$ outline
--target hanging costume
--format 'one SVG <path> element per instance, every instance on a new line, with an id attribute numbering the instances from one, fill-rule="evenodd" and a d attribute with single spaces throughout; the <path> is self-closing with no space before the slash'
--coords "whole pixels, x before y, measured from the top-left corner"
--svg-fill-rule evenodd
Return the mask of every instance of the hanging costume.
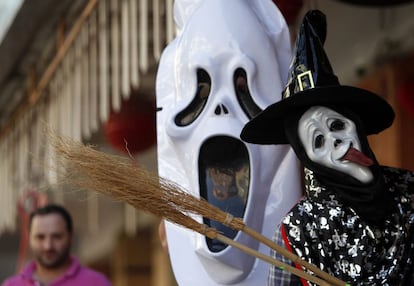
<path id="1" fill-rule="evenodd" d="M 322 46 L 326 36 L 326 17 L 319 11 L 310 11 L 305 16 L 296 45 L 296 56 L 291 65 L 288 84 L 283 93 L 283 99 L 267 108 L 244 127 L 240 138 L 248 142 L 262 144 L 290 144 L 304 167 L 306 195 L 286 216 L 274 236 L 274 240 L 307 261 L 340 279 L 354 285 L 414 285 L 413 271 L 414 247 L 413 229 L 414 217 L 413 212 L 414 174 L 410 171 L 380 166 L 368 144 L 367 135 L 378 133 L 391 125 L 394 117 L 393 109 L 381 97 L 362 89 L 340 85 L 333 72 Z M 269 285 L 313 285 L 275 267 L 270 268 Z M 345 132 L 355 124 L 354 137 Z M 290 263 L 278 254 L 272 253 L 275 258 Z M 324 113 L 331 114 L 324 117 Z"/>

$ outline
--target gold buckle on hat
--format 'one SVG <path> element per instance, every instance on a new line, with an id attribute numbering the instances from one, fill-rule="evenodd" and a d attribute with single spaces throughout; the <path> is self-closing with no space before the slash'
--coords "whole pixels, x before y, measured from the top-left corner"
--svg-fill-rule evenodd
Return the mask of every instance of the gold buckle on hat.
<path id="1" fill-rule="evenodd" d="M 302 73 L 297 76 L 298 84 L 299 82 L 299 87 L 300 91 L 303 91 L 305 89 L 315 88 L 314 87 L 314 83 L 312 74 L 310 70 L 307 71 Z"/>

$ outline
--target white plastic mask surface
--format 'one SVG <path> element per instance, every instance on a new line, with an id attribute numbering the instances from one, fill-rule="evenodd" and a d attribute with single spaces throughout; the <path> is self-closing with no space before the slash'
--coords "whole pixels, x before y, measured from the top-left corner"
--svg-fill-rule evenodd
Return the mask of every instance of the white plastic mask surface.
<path id="1" fill-rule="evenodd" d="M 164 50 L 157 73 L 157 126 L 159 175 L 177 182 L 198 197 L 204 197 L 211 203 L 243 219 L 246 224 L 271 238 L 281 219 L 301 196 L 298 162 L 289 146 L 267 146 L 247 144 L 239 140 L 239 135 L 246 122 L 267 106 L 279 99 L 288 71 L 288 64 L 291 58 L 289 33 L 281 14 L 270 0 L 202 0 L 193 2 L 196 7 L 188 7 L 189 1 L 175 1 L 175 12 L 184 15 L 175 15 L 180 21 L 180 32 L 176 39 Z M 174 273 L 179 285 L 266 285 L 269 265 L 239 251 L 172 224 L 166 224 L 169 253 Z M 268 249 L 250 237 L 199 218 L 197 220 L 214 226 L 234 240 L 264 253 L 269 253 Z"/>
<path id="2" fill-rule="evenodd" d="M 356 128 L 354 122 L 331 109 L 321 106 L 315 106 L 308 109 L 300 118 L 298 126 L 298 131 L 300 139 L 305 149 L 307 156 L 313 161 L 327 167 L 347 174 L 364 183 L 368 183 L 373 179 L 373 175 L 369 168 L 343 159 L 345 155 L 351 147 L 361 151 L 361 147 Z"/>

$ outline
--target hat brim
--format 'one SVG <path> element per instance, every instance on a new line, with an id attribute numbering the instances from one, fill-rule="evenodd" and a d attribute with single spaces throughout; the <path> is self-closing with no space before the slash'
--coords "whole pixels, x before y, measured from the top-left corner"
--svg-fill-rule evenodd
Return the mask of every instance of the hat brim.
<path id="1" fill-rule="evenodd" d="M 250 143 L 263 144 L 288 144 L 284 129 L 283 119 L 289 115 L 298 112 L 304 112 L 308 107 L 321 105 L 322 106 L 332 107 L 336 106 L 349 109 L 362 119 L 366 135 L 376 134 L 391 126 L 395 115 L 391 106 L 381 97 L 369 91 L 354 87 L 353 86 L 330 86 L 318 87 L 302 91 L 269 106 L 245 125 L 240 136 L 242 140 Z"/>

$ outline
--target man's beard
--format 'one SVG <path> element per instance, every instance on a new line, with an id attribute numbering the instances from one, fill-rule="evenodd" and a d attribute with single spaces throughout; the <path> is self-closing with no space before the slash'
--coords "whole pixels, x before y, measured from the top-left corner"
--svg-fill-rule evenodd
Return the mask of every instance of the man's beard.
<path id="1" fill-rule="evenodd" d="M 47 269 L 54 269 L 59 268 L 64 265 L 67 261 L 70 255 L 70 248 L 68 245 L 68 247 L 62 250 L 62 252 L 51 251 L 47 252 L 37 253 L 35 256 L 37 262 L 43 267 Z M 53 259 L 47 259 L 46 255 L 49 253 L 54 255 Z"/>

